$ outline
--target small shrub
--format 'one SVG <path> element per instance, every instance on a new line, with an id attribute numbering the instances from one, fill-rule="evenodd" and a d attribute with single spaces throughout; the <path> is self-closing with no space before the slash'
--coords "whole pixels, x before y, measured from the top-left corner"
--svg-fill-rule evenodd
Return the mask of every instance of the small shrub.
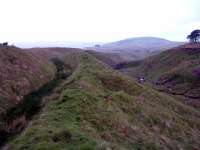
<path id="1" fill-rule="evenodd" d="M 72 137 L 72 135 L 70 131 L 68 130 L 62 130 L 64 131 L 60 131 L 59 133 L 54 134 L 54 136 L 52 138 L 53 141 L 56 142 L 60 142 L 61 141 L 66 142 L 70 142 Z"/>

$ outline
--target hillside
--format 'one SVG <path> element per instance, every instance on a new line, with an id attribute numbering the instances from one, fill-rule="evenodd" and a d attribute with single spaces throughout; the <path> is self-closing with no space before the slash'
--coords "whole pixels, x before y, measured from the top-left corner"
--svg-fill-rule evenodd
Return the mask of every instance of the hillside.
<path id="1" fill-rule="evenodd" d="M 55 47 L 50 47 L 46 48 L 36 48 L 24 49 L 32 53 L 39 55 L 39 56 L 44 58 L 45 59 L 52 60 L 50 59 L 57 58 L 61 59 L 66 55 L 67 55 L 71 54 L 75 52 L 82 51 L 81 49 L 73 48 L 56 47 Z"/>
<path id="2" fill-rule="evenodd" d="M 0 50 L 0 84 L 1 82 L 0 91 L 0 95 L 1 99 L 0 104 L 1 105 L 0 114 L 4 113 L 7 108 L 7 105 L 9 108 L 9 104 L 13 105 L 19 103 L 20 103 L 24 96 L 30 92 L 35 90 L 54 78 L 56 70 L 55 66 L 46 59 L 42 59 L 40 56 L 15 47 L 1 47 Z"/>
<path id="3" fill-rule="evenodd" d="M 171 41 L 165 39 L 152 37 L 140 37 L 138 38 L 132 38 L 114 42 L 105 44 L 95 48 L 96 51 L 105 52 L 112 52 L 119 53 L 125 55 L 125 54 L 130 57 L 131 55 L 132 59 L 133 60 L 137 60 L 145 58 L 152 55 L 156 54 L 160 52 L 183 44 L 184 43 Z"/>
<path id="4" fill-rule="evenodd" d="M 115 68 L 117 64 L 122 63 L 127 61 L 131 61 L 132 59 L 133 58 L 129 58 L 121 54 L 116 53 L 100 52 L 89 50 L 85 51 L 90 54 L 96 58 L 107 64 L 112 67 Z"/>
<path id="5" fill-rule="evenodd" d="M 183 104 L 177 101 L 172 97 L 165 95 L 150 88 L 139 84 L 134 80 L 115 71 L 86 52 L 79 52 L 66 56 L 64 59 L 65 65 L 72 65 L 70 59 L 75 61 L 76 66 L 72 74 L 59 86 L 53 92 L 53 94 L 43 99 L 44 107 L 23 132 L 8 143 L 5 147 L 16 150 L 29 149 L 51 149 L 58 150 L 62 149 L 75 150 L 96 150 L 100 149 L 127 150 L 131 149 L 136 150 L 140 149 L 145 150 L 154 149 L 168 149 L 172 150 L 183 149 L 198 149 L 200 146 L 200 113 L 193 108 Z M 54 97 L 55 94 L 60 96 Z"/>
<path id="6" fill-rule="evenodd" d="M 12 130 L 16 127 L 12 126 L 13 122 L 18 122 L 21 116 L 11 119 L 10 120 L 8 116 L 10 111 L 22 106 L 25 96 L 39 89 L 47 83 L 55 78 L 56 72 L 56 67 L 50 62 L 46 59 L 43 58 L 38 55 L 29 52 L 15 47 L 5 46 L 1 46 L 0 49 L 0 135 L 6 136 L 8 134 L 12 132 Z M 1 136 L 0 137 L 0 145 L 6 139 Z"/>
<path id="7" fill-rule="evenodd" d="M 144 77 L 148 81 L 153 82 L 156 87 L 160 90 L 176 95 L 181 95 L 187 98 L 185 102 L 197 107 L 200 107 L 200 76 L 199 72 L 200 66 L 200 44 L 187 44 L 164 52 L 155 56 L 150 57 L 142 61 L 126 63 L 127 64 L 121 64 L 121 71 L 129 75 L 137 78 Z"/>

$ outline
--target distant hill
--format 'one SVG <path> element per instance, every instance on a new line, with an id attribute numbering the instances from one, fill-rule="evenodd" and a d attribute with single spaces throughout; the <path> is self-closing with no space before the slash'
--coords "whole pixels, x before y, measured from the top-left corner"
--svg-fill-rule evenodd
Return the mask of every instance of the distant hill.
<path id="1" fill-rule="evenodd" d="M 141 61 L 125 63 L 118 66 L 121 71 L 129 75 L 137 78 L 144 77 L 148 81 L 152 82 L 159 89 L 171 94 L 177 95 L 181 95 L 186 97 L 187 103 L 200 108 L 200 44 L 187 44 L 182 46 L 171 49 L 154 56 L 145 59 Z"/>
<path id="2" fill-rule="evenodd" d="M 133 60 L 143 59 L 143 58 L 156 54 L 160 52 L 183 44 L 182 42 L 178 42 L 170 41 L 165 39 L 153 37 L 140 37 L 136 38 L 132 38 L 114 42 L 105 44 L 94 48 L 96 51 L 105 52 L 110 52 L 121 53 L 126 54 L 132 57 Z"/>

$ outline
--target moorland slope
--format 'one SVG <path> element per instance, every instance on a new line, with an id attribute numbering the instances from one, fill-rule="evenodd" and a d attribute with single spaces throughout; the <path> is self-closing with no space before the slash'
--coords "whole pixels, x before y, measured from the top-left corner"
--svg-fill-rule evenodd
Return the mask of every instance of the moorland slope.
<path id="1" fill-rule="evenodd" d="M 56 91 L 59 96 L 51 99 L 47 99 L 44 106 L 36 118 L 34 118 L 26 129 L 18 136 L 7 144 L 7 148 L 19 150 L 26 149 L 50 149 L 86 150 L 111 149 L 118 150 L 141 149 L 145 150 L 154 149 L 168 149 L 172 150 L 183 149 L 198 149 L 200 146 L 200 112 L 189 106 L 182 104 L 172 97 L 154 90 L 138 83 L 129 77 L 122 74 L 98 60 L 86 52 L 77 52 L 64 58 L 66 64 L 70 65 L 70 62 L 77 61 L 75 64 L 77 64 L 71 76 L 68 77 Z M 71 59 L 74 61 L 66 61 Z"/>
<path id="2" fill-rule="evenodd" d="M 185 102 L 192 104 L 194 106 L 200 106 L 200 101 L 199 103 L 200 97 L 200 44 L 187 44 L 182 46 L 168 50 L 157 55 L 145 59 L 141 61 L 118 64 L 118 68 L 124 73 L 136 78 L 144 78 L 148 81 L 154 84 L 158 89 L 174 95 L 182 95 L 187 98 Z"/>

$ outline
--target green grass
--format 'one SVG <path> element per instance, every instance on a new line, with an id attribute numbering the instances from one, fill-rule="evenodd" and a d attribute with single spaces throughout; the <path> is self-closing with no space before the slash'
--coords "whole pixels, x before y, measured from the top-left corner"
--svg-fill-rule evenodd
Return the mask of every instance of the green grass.
<path id="1" fill-rule="evenodd" d="M 26 130 L 10 143 L 13 149 L 27 149 L 31 150 L 40 149 L 44 150 L 47 149 L 58 150 L 62 149 L 73 150 L 101 150 L 111 148 L 117 150 L 141 150 L 178 149 L 185 149 L 190 150 L 200 146 L 200 139 L 199 135 L 200 131 L 200 113 L 194 109 L 190 107 L 178 102 L 173 98 L 164 94 L 155 91 L 147 87 L 140 85 L 133 80 L 113 70 L 86 53 L 83 53 L 78 56 L 80 61 L 79 65 L 72 75 L 67 79 L 63 85 L 61 97 L 57 100 L 48 102 L 41 112 L 39 116 L 31 122 Z"/>

